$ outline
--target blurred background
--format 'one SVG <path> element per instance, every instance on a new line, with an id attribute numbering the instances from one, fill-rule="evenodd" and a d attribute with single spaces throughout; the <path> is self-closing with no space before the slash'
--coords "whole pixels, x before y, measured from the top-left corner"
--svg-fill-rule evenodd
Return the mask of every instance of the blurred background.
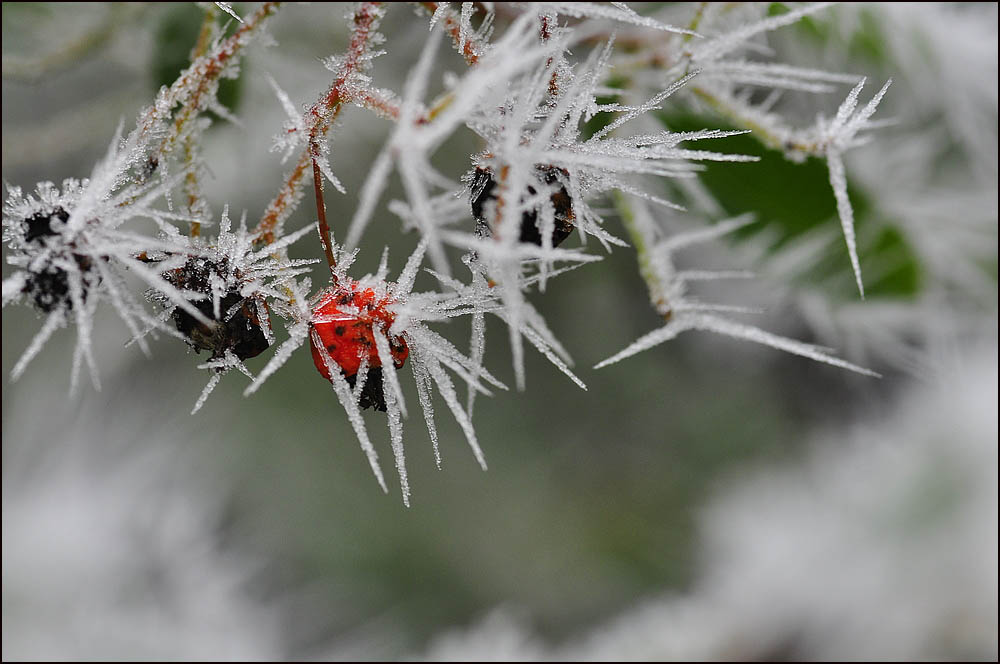
<path id="1" fill-rule="evenodd" d="M 873 85 L 896 79 L 878 114 L 896 121 L 846 158 L 869 299 L 858 301 L 823 163 L 792 164 L 744 136 L 712 147 L 763 156 L 756 168 L 710 167 L 701 180 L 723 213 L 757 212 L 759 222 L 738 238 L 690 254 L 692 267 L 753 270 L 759 279 L 705 290 L 706 299 L 765 307 L 753 322 L 769 330 L 826 345 L 885 376 L 877 381 L 734 340 L 692 334 L 600 371 L 589 369 L 658 324 L 629 249 L 556 280 L 534 302 L 573 356 L 588 390 L 580 391 L 537 354 L 527 356 L 528 390 L 477 400 L 474 422 L 490 468 L 481 472 L 455 423 L 440 417 L 443 468 L 438 471 L 420 418 L 404 423 L 413 506 L 405 509 L 395 485 L 382 495 L 333 392 L 302 350 L 252 398 L 243 399 L 241 378 L 227 377 L 196 417 L 187 416 L 208 376 L 185 345 L 163 337 L 146 359 L 112 311 L 97 315 L 95 346 L 104 389 L 68 396 L 73 330 L 59 332 L 16 384 L 8 381 L 11 369 L 41 323 L 31 309 L 11 306 L 3 311 L 3 657 L 22 658 L 637 658 L 997 658 L 997 5 L 863 5 L 830 9 L 767 36 L 777 60 L 868 76 Z M 12 186 L 88 175 L 122 120 L 127 130 L 142 107 L 185 66 L 203 15 L 195 4 L 3 4 L 2 178 Z M 297 105 L 311 103 L 331 80 L 319 60 L 346 46 L 345 6 L 293 5 L 269 24 L 276 45 L 250 47 L 240 79 L 221 95 L 244 124 L 215 123 L 206 136 L 207 190 L 216 216 L 225 203 L 254 222 L 279 187 L 286 167 L 269 148 L 285 116 L 265 77 L 273 75 Z M 327 193 L 333 231 L 345 231 L 367 170 L 390 129 L 389 122 L 349 107 L 333 130 L 331 165 L 349 193 Z M 385 17 L 386 53 L 374 67 L 375 82 L 398 91 L 426 35 L 426 19 L 399 5 Z M 398 189 L 391 188 L 364 240 L 355 273 L 372 271 L 387 245 L 395 275 L 418 239 L 384 208 Z M 847 89 L 828 95 L 785 95 L 778 107 L 802 126 L 835 112 Z M 457 177 L 480 146 L 471 132 L 454 136 L 436 166 Z M 726 126 L 696 105 L 676 105 L 660 118 L 674 129 Z M 506 332 L 488 327 L 487 367 L 512 384 Z M 368 422 L 383 460 L 391 455 L 380 413 Z M 438 79 L 465 66 L 455 54 L 442 48 Z M 291 230 L 312 223 L 314 210 L 308 198 L 288 223 Z M 321 257 L 306 239 L 291 251 L 295 257 Z M 444 333 L 463 344 L 469 330 L 457 325 Z M 681 11 L 650 4 L 643 13 Z"/>

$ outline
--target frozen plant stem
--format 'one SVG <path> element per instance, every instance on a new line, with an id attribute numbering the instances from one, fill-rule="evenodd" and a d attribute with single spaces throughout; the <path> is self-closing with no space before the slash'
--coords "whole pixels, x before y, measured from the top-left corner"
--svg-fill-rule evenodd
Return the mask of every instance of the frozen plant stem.
<path id="1" fill-rule="evenodd" d="M 463 32 L 461 16 L 450 7 L 450 3 L 422 2 L 418 5 L 431 13 L 432 17 L 440 19 L 446 31 L 452 39 L 456 49 L 463 57 L 468 65 L 472 66 L 478 63 L 480 55 L 484 50 L 482 45 L 478 43 L 468 31 Z"/>
<path id="2" fill-rule="evenodd" d="M 326 208 L 323 194 L 324 190 L 323 177 L 316 156 L 313 154 L 312 161 L 317 213 L 318 218 L 317 222 L 320 239 L 324 252 L 326 260 L 331 272 L 331 276 L 335 283 L 337 279 L 336 274 L 336 263 L 332 246 L 331 233 L 326 216 Z"/>
<path id="3" fill-rule="evenodd" d="M 207 215 L 207 206 L 204 201 L 196 167 L 197 148 L 200 137 L 194 131 L 185 136 L 183 144 L 183 153 L 185 168 L 184 190 L 187 198 L 187 208 L 193 219 L 190 226 L 190 237 L 196 237 L 200 235 L 201 225 L 199 218 Z M 217 8 L 214 4 L 205 6 L 203 22 L 191 57 L 192 63 L 207 52 L 215 25 L 217 12 Z"/>
<path id="4" fill-rule="evenodd" d="M 158 100 L 139 121 L 140 139 L 154 127 L 161 114 L 172 107 L 175 99 L 181 99 L 182 108 L 175 116 L 173 130 L 162 140 L 159 151 L 150 156 L 156 158 L 159 154 L 169 151 L 188 125 L 203 108 L 205 96 L 234 58 L 239 55 L 251 36 L 262 26 L 266 19 L 275 14 L 281 8 L 282 2 L 265 2 L 229 37 L 211 52 L 194 59 L 193 63 L 171 86 L 165 94 L 161 93 L 160 98 L 169 103 L 163 104 Z M 187 89 L 197 82 L 193 90 Z"/>
<path id="5" fill-rule="evenodd" d="M 646 283 L 652 305 L 665 321 L 669 321 L 672 315 L 672 309 L 667 294 L 666 285 L 657 269 L 653 254 L 653 248 L 655 241 L 653 234 L 653 229 L 649 227 L 648 220 L 637 216 L 628 201 L 626 194 L 616 190 L 612 192 L 613 201 L 616 209 L 619 213 L 623 224 L 637 254 L 637 260 L 640 274 Z"/>
<path id="6" fill-rule="evenodd" d="M 283 223 L 291 215 L 302 195 L 301 188 L 307 176 L 310 164 L 314 165 L 318 150 L 313 151 L 337 117 L 346 101 L 350 101 L 353 93 L 348 87 L 349 80 L 367 62 L 366 57 L 372 38 L 375 34 L 384 12 L 380 2 L 365 2 L 358 6 L 352 17 L 353 28 L 349 46 L 341 62 L 335 79 L 328 90 L 310 109 L 305 118 L 305 126 L 292 131 L 306 131 L 307 142 L 294 168 L 281 189 L 270 203 L 255 230 L 256 244 L 263 246 L 272 243 L 280 235 Z"/>

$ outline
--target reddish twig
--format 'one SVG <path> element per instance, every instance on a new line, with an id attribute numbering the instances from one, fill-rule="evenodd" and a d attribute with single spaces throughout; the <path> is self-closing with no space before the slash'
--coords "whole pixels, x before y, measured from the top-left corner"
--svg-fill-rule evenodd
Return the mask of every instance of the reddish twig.
<path id="1" fill-rule="evenodd" d="M 468 65 L 475 65 L 484 51 L 484 45 L 473 39 L 471 34 L 467 34 L 464 43 L 464 48 L 461 32 L 461 19 L 453 10 L 448 8 L 441 20 L 445 29 L 451 37 L 456 48 L 465 59 Z M 436 13 L 441 3 L 435 2 L 422 2 L 418 4 L 432 14 Z"/>
<path id="2" fill-rule="evenodd" d="M 345 102 L 351 100 L 351 92 L 346 85 L 350 79 L 365 63 L 369 43 L 377 28 L 382 16 L 378 2 L 366 2 L 360 4 L 353 14 L 353 28 L 350 43 L 337 75 L 327 92 L 311 107 L 304 120 L 304 128 L 308 133 L 308 141 L 295 166 L 282 187 L 266 209 L 255 231 L 257 245 L 267 245 L 275 240 L 284 222 L 295 208 L 302 195 L 301 188 L 308 174 L 310 163 L 316 168 L 314 149 L 338 115 Z"/>
<path id="3" fill-rule="evenodd" d="M 318 149 L 313 149 L 312 164 L 318 221 L 317 223 L 324 254 L 331 271 L 332 278 L 336 283 L 336 276 L 335 271 L 336 263 L 330 238 L 331 234 L 326 215 L 326 208 L 323 194 L 324 190 L 323 177 L 317 159 Z"/>
<path id="4" fill-rule="evenodd" d="M 182 107 L 176 118 L 173 131 L 161 144 L 160 148 L 151 158 L 156 157 L 168 148 L 182 130 L 185 123 L 198 113 L 202 98 L 210 83 L 219 77 L 231 59 L 241 51 L 257 28 L 280 8 L 281 2 L 265 2 L 229 37 L 218 45 L 210 54 L 196 59 L 174 82 L 169 89 L 159 95 L 156 101 L 139 120 L 140 139 L 153 128 L 158 121 L 165 118 L 177 103 L 181 103 Z"/>
<path id="5" fill-rule="evenodd" d="M 196 137 L 193 133 L 186 136 L 183 143 L 184 159 L 187 166 L 184 183 L 184 188 L 187 198 L 187 208 L 189 213 L 196 217 L 198 213 L 203 213 L 206 208 L 198 179 L 198 174 L 194 166 L 197 149 Z M 205 10 L 203 21 L 191 58 L 192 64 L 208 51 L 213 31 L 217 11 L 215 5 L 209 5 Z M 190 227 L 190 237 L 200 236 L 201 222 L 192 220 Z"/>

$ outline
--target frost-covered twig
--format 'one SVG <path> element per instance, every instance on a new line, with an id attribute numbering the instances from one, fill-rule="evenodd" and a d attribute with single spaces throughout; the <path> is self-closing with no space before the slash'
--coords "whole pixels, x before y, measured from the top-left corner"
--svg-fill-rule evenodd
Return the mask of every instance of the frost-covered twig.
<path id="1" fill-rule="evenodd" d="M 284 222 L 294 210 L 302 196 L 301 188 L 311 171 L 314 157 L 336 188 L 341 188 L 329 168 L 324 152 L 327 148 L 325 136 L 329 128 L 339 114 L 344 103 L 360 88 L 356 87 L 355 78 L 368 66 L 371 46 L 376 39 L 378 26 L 386 10 L 380 2 L 366 2 L 359 5 L 352 14 L 352 33 L 348 48 L 343 57 L 333 62 L 336 76 L 326 93 L 311 107 L 304 117 L 295 117 L 291 126 L 286 129 L 280 146 L 290 148 L 296 145 L 305 145 L 294 168 L 278 193 L 268 206 L 255 230 L 259 243 L 269 244 L 279 235 Z"/>
<path id="2" fill-rule="evenodd" d="M 675 269 L 673 262 L 673 253 L 680 248 L 707 241 L 731 232 L 752 221 L 751 217 L 739 218 L 720 223 L 709 229 L 674 235 L 665 239 L 658 239 L 659 232 L 643 200 L 627 201 L 623 195 L 615 199 L 640 255 L 640 270 L 647 283 L 652 303 L 665 321 L 664 326 L 643 336 L 621 351 L 595 365 L 597 369 L 613 364 L 672 339 L 686 330 L 708 331 L 749 341 L 870 376 L 878 376 L 875 372 L 834 357 L 821 348 L 774 334 L 754 326 L 727 319 L 710 312 L 727 310 L 725 306 L 700 304 L 686 297 L 686 286 L 691 276 Z"/>
<path id="3" fill-rule="evenodd" d="M 282 2 L 264 2 L 253 14 L 249 16 L 231 36 L 214 45 L 206 53 L 196 58 L 188 68 L 180 74 L 171 86 L 162 88 L 154 103 L 140 115 L 137 125 L 137 140 L 141 144 L 163 133 L 159 146 L 146 155 L 148 169 L 155 170 L 163 156 L 172 151 L 178 140 L 184 136 L 199 113 L 207 109 L 222 110 L 215 97 L 219 79 L 224 76 L 238 74 L 238 69 L 234 69 L 238 58 L 266 21 L 280 9 Z M 173 125 L 163 127 L 177 105 L 180 109 L 173 114 Z"/>
<path id="4" fill-rule="evenodd" d="M 469 25 L 469 16 L 472 6 L 477 3 L 463 2 L 461 12 L 455 12 L 448 2 L 420 2 L 419 5 L 431 14 L 431 30 L 436 23 L 440 22 L 453 41 L 455 47 L 469 65 L 476 65 L 487 47 L 479 33 L 474 34 Z M 486 21 L 487 27 L 490 21 Z"/>

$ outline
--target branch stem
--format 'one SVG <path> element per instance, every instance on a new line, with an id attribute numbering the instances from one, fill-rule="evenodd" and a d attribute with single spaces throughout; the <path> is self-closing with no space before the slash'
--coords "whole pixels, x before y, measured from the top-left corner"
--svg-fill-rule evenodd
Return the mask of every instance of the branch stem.
<path id="1" fill-rule="evenodd" d="M 625 194 L 615 189 L 612 193 L 613 201 L 632 244 L 637 253 L 637 261 L 640 275 L 646 283 L 652 305 L 665 320 L 669 320 L 672 315 L 672 306 L 668 298 L 666 286 L 656 268 L 653 253 L 653 247 L 655 240 L 647 223 L 636 215 Z"/>
<path id="2" fill-rule="evenodd" d="M 480 56 L 484 51 L 484 45 L 473 39 L 473 35 L 466 33 L 463 40 L 461 19 L 453 9 L 446 7 L 441 20 L 445 29 L 451 37 L 455 47 L 470 66 L 477 64 Z M 434 15 L 442 4 L 437 2 L 419 2 L 419 6 Z"/>
<path id="3" fill-rule="evenodd" d="M 323 177 L 315 153 L 312 156 L 312 165 L 317 213 L 317 223 L 322 247 L 334 281 L 337 282 L 335 273 L 336 263 L 331 241 L 331 233 L 326 216 L 326 208 L 324 198 L 324 188 Z"/>
<path id="4" fill-rule="evenodd" d="M 383 15 L 379 2 L 366 2 L 360 4 L 354 12 L 352 34 L 349 45 L 335 79 L 327 91 L 310 109 L 305 118 L 305 129 L 308 134 L 308 141 L 292 171 L 279 191 L 269 204 L 255 230 L 255 243 L 263 247 L 273 242 L 280 234 L 283 224 L 294 210 L 302 196 L 302 187 L 308 175 L 310 163 L 317 169 L 315 160 L 319 151 L 314 149 L 339 114 L 345 102 L 351 100 L 351 92 L 347 84 L 353 75 L 367 63 L 368 48 Z"/>
<path id="5" fill-rule="evenodd" d="M 183 154 L 186 170 L 184 182 L 184 190 L 187 197 L 187 208 L 192 217 L 197 218 L 198 213 L 202 213 L 206 211 L 197 171 L 194 164 L 197 152 L 197 138 L 192 132 L 184 137 L 183 146 Z M 218 11 L 215 5 L 206 5 L 202 25 L 194 48 L 191 57 L 192 64 L 208 51 Z M 195 219 L 190 225 L 190 237 L 196 237 L 200 235 L 201 223 Z"/>

